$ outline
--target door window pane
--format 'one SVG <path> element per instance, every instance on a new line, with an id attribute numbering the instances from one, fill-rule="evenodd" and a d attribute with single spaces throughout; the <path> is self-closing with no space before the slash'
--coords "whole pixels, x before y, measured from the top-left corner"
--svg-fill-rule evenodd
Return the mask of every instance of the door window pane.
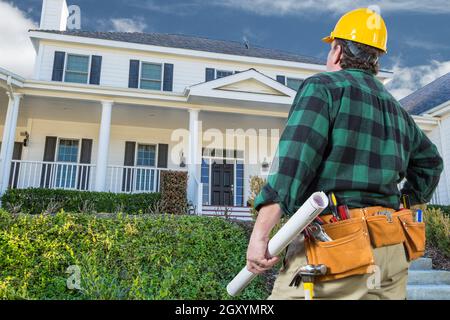
<path id="1" fill-rule="evenodd" d="M 68 55 L 67 60 L 65 78 L 65 82 L 82 83 L 87 83 L 88 79 L 89 63 L 89 56 Z"/>

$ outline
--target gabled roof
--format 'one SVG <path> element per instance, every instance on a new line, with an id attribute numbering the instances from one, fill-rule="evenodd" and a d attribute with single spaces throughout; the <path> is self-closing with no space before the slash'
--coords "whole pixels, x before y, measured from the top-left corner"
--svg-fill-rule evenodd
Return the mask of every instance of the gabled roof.
<path id="1" fill-rule="evenodd" d="M 230 41 L 216 40 L 195 36 L 176 34 L 152 33 L 104 32 L 82 31 L 64 31 L 42 30 L 37 29 L 29 31 L 43 32 L 64 35 L 125 42 L 175 48 L 188 49 L 192 50 L 243 56 L 271 59 L 313 64 L 321 65 L 325 65 L 325 61 L 314 57 L 305 56 L 278 50 L 255 46 L 250 44 L 248 49 L 243 43 L 235 41 Z"/>
<path id="2" fill-rule="evenodd" d="M 401 105 L 412 115 L 417 115 L 422 114 L 450 100 L 450 72 L 421 88 L 404 98 L 400 100 Z"/>
<path id="3" fill-rule="evenodd" d="M 184 94 L 188 97 L 188 101 L 203 104 L 207 104 L 211 106 L 217 103 L 259 108 L 263 108 L 267 107 L 272 110 L 275 106 L 280 109 L 276 111 L 288 111 L 296 94 L 296 91 L 280 83 L 255 69 L 252 68 L 241 72 L 221 78 L 193 85 L 187 88 Z"/>

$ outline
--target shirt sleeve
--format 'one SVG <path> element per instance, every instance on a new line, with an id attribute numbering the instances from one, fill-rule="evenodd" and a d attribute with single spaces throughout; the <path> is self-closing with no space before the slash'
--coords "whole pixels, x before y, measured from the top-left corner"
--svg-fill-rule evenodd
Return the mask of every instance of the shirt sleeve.
<path id="1" fill-rule="evenodd" d="M 411 205 L 428 203 L 431 199 L 440 179 L 440 176 L 443 170 L 443 161 L 436 147 L 416 124 L 413 120 L 411 120 L 414 131 L 412 145 L 413 145 L 405 177 L 406 181 L 401 191 L 401 193 L 409 196 Z"/>
<path id="2" fill-rule="evenodd" d="M 315 177 L 316 171 L 321 163 L 327 145 L 330 125 L 330 116 L 329 111 L 331 103 L 331 97 L 326 87 L 317 79 L 313 77 L 306 80 L 298 91 L 291 108 L 285 128 L 282 132 L 276 154 L 272 163 L 267 181 L 255 200 L 255 209 L 259 211 L 262 206 L 272 203 L 278 203 L 286 215 L 292 215 L 309 195 L 304 194 Z"/>

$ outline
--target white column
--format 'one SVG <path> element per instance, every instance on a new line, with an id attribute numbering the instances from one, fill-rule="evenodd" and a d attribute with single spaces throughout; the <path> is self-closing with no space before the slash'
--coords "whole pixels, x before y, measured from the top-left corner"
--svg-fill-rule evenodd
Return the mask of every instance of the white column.
<path id="1" fill-rule="evenodd" d="M 99 134 L 99 138 L 97 155 L 96 166 L 96 170 L 95 191 L 105 191 L 106 185 L 106 181 L 107 167 L 110 138 L 111 117 L 112 111 L 113 101 L 102 101 L 102 114 L 100 127 Z"/>
<path id="2" fill-rule="evenodd" d="M 195 182 L 200 182 L 199 175 L 199 163 L 200 165 L 199 156 L 199 122 L 198 118 L 199 114 L 199 110 L 193 109 L 189 109 L 189 136 L 188 169 L 188 193 L 187 191 L 188 198 L 192 203 L 197 204 L 199 195 L 197 191 L 197 183 Z"/>
<path id="3" fill-rule="evenodd" d="M 23 95 L 21 94 L 15 93 L 11 96 L 9 92 L 8 94 L 9 100 L 8 107 L 3 133 L 3 137 L 1 150 L 0 155 L 1 158 L 0 173 L 2 177 L 1 181 L 0 190 L 0 194 L 2 194 L 7 190 L 9 181 L 10 171 L 13 152 L 15 139 L 15 133 L 17 125 L 17 121 L 19 112 L 20 101 Z"/>

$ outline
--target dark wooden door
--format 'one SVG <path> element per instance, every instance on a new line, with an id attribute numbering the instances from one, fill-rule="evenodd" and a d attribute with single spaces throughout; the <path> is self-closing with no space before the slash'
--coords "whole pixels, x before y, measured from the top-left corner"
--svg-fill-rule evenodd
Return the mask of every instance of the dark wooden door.
<path id="1" fill-rule="evenodd" d="M 233 194 L 234 184 L 234 164 L 225 164 L 213 163 L 212 168 L 211 195 L 211 199 L 212 205 L 228 206 L 234 206 L 234 198 Z"/>

